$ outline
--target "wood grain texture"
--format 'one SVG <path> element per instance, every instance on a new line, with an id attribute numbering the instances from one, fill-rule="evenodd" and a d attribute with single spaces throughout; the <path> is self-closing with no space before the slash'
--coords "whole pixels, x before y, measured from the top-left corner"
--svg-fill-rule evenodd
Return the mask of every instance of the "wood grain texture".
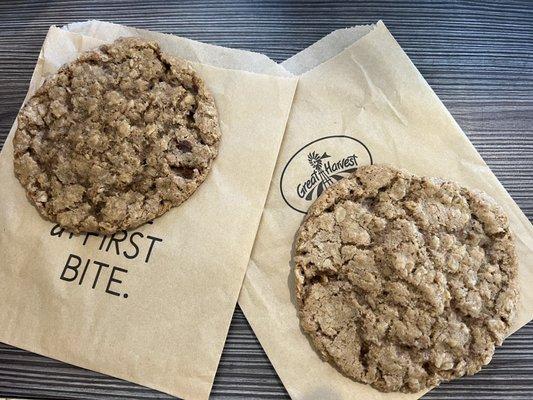
<path id="1" fill-rule="evenodd" d="M 385 2 L 363 1 L 226 1 L 173 2 L 169 1 L 0 1 L 0 145 L 2 145 L 24 97 L 40 47 L 49 26 L 93 18 L 176 34 L 211 43 L 262 52 L 280 62 L 337 28 L 370 23 L 382 19 L 459 123 L 492 169 L 529 218 L 533 218 L 533 133 L 533 2 L 527 1 L 496 2 L 390 1 Z M 4 345 L 0 345 L 0 397 L 38 399 L 164 399 L 170 397 L 143 387 L 68 365 Z M 424 399 L 533 399 L 533 322 L 511 336 L 497 352 L 491 364 L 478 374 L 445 384 L 426 395 Z M 213 399 L 288 399 L 287 394 L 240 310 L 237 307 L 212 393 Z"/>

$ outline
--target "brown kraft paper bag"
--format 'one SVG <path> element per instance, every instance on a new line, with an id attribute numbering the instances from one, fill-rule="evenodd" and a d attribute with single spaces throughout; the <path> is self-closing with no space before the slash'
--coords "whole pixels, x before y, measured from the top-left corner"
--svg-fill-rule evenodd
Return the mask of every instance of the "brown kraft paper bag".
<path id="1" fill-rule="evenodd" d="M 28 96 L 64 63 L 74 60 L 80 53 L 121 36 L 142 36 L 159 41 L 166 52 L 189 59 L 215 98 L 222 132 L 220 151 L 206 180 L 192 197 L 153 222 L 127 232 L 120 232 L 111 237 L 91 234 L 74 236 L 42 218 L 26 199 L 24 190 L 14 176 L 12 139 L 16 126 L 16 121 L 0 154 L 0 257 L 0 341 L 21 348 L 189 399 L 207 399 L 210 391 L 250 254 L 264 204 L 297 81 L 272 61 L 261 55 L 207 45 L 185 39 L 94 21 L 70 26 L 71 30 L 85 31 L 86 35 L 51 27 L 45 40 L 31 82 Z"/>
<path id="2" fill-rule="evenodd" d="M 291 254 L 294 236 L 308 207 L 316 197 L 305 184 L 313 171 L 307 160 L 308 153 L 328 154 L 329 168 L 326 173 L 342 174 L 343 170 L 370 163 L 388 163 L 423 176 L 435 176 L 457 181 L 463 185 L 485 191 L 500 203 L 509 215 L 511 228 L 516 240 L 519 261 L 520 301 L 514 331 L 533 319 L 533 292 L 529 289 L 533 278 L 533 230 L 531 224 L 484 162 L 450 114 L 381 21 L 375 25 L 352 28 L 335 32 L 283 63 L 286 68 L 300 77 L 260 225 L 239 299 L 239 304 L 293 400 L 384 399 L 417 399 L 424 393 L 410 394 L 382 393 L 367 385 L 356 383 L 319 358 L 299 326 L 293 291 L 294 287 Z"/>

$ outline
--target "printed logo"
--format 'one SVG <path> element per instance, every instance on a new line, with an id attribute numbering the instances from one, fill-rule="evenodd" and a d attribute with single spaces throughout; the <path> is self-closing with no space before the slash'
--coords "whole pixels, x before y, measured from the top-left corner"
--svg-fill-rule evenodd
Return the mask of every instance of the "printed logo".
<path id="1" fill-rule="evenodd" d="M 321 195 L 326 188 L 355 171 L 359 165 L 372 164 L 372 157 L 367 147 L 360 141 L 349 136 L 336 135 L 321 138 L 310 142 L 295 153 L 289 160 L 283 170 L 280 181 L 280 189 L 282 197 L 289 207 L 301 213 L 305 213 L 314 200 Z"/>

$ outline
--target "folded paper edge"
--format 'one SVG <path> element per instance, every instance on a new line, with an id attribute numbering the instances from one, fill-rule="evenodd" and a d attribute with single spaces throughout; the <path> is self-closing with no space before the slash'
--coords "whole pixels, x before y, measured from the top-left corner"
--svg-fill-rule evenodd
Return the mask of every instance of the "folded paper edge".
<path id="1" fill-rule="evenodd" d="M 377 23 L 365 25 L 359 25 L 351 27 L 339 29 L 331 32 L 308 47 L 282 62 L 280 65 L 288 71 L 296 75 L 299 75 L 308 72 L 313 69 L 335 57 L 364 37 L 373 31 L 379 26 L 384 24 L 380 19 Z"/>
<path id="2" fill-rule="evenodd" d="M 116 28 L 123 27 L 133 30 L 139 36 L 150 36 L 156 38 L 173 38 L 183 42 L 205 50 L 210 56 L 205 59 L 189 60 L 221 68 L 230 69 L 281 77 L 292 77 L 292 73 L 267 56 L 261 53 L 211 44 L 168 33 L 159 32 L 100 20 L 89 20 L 83 21 L 72 22 L 61 27 L 61 29 L 71 32 L 88 36 L 93 36 L 86 30 L 93 24 Z M 247 62 L 244 67 L 240 61 L 237 65 L 232 61 L 236 56 L 240 59 L 245 58 Z"/>

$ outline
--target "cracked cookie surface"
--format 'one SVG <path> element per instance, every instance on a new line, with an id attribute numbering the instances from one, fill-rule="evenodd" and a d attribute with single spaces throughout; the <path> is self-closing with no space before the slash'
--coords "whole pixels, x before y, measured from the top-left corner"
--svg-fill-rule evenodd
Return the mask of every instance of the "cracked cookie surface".
<path id="1" fill-rule="evenodd" d="M 381 391 L 415 392 L 438 385 L 442 381 L 477 372 L 491 360 L 495 347 L 501 344 L 510 327 L 518 296 L 516 255 L 506 216 L 501 208 L 485 194 L 434 178 L 419 177 L 387 166 L 361 166 L 349 177 L 328 188 L 312 205 L 296 237 L 294 254 L 297 299 L 301 325 L 322 358 L 356 381 L 369 384 Z"/>
<path id="2" fill-rule="evenodd" d="M 217 154 L 221 135 L 214 100 L 199 77 L 189 65 L 160 51 L 158 44 L 137 38 L 121 38 L 113 43 L 83 54 L 75 61 L 63 67 L 46 81 L 26 103 L 19 114 L 17 130 L 14 139 L 14 171 L 31 201 L 43 217 L 55 222 L 73 232 L 94 232 L 109 233 L 138 226 L 163 214 L 186 200 L 205 179 Z"/>

